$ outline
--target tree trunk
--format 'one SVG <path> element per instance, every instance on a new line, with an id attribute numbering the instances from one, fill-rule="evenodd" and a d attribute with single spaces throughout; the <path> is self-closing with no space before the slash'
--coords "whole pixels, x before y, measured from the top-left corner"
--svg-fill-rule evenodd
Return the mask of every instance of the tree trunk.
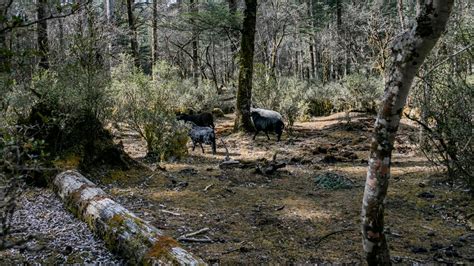
<path id="1" fill-rule="evenodd" d="M 152 37 L 153 41 L 152 48 L 152 67 L 154 67 L 158 60 L 159 55 L 158 50 L 158 0 L 153 0 L 153 9 L 152 28 Z"/>
<path id="2" fill-rule="evenodd" d="M 0 80 L 1 80 L 5 78 L 10 74 L 11 64 L 11 55 L 10 50 L 7 44 L 7 33 L 5 32 L 0 32 Z M 0 22 L 0 28 L 3 27 L 2 22 Z"/>
<path id="3" fill-rule="evenodd" d="M 194 256 L 180 247 L 177 241 L 170 237 L 164 236 L 162 231 L 151 225 L 109 198 L 107 194 L 101 189 L 96 187 L 93 183 L 77 172 L 73 171 L 67 171 L 57 175 L 54 179 L 52 183 L 56 192 L 66 204 L 67 208 L 73 212 L 76 216 L 85 221 L 93 232 L 104 240 L 106 245 L 109 249 L 127 260 L 129 264 L 135 265 L 139 264 L 152 265 L 168 265 L 173 264 L 190 265 L 205 264 L 202 260 Z"/>
<path id="4" fill-rule="evenodd" d="M 401 29 L 404 30 L 406 29 L 405 26 L 404 9 L 403 4 L 403 0 L 397 0 L 397 5 L 398 13 L 400 21 Z"/>
<path id="5" fill-rule="evenodd" d="M 49 68 L 48 54 L 49 52 L 48 35 L 47 22 L 46 18 L 47 14 L 46 15 L 47 0 L 38 0 L 37 5 L 37 18 L 39 22 L 37 24 L 37 42 L 39 55 L 40 59 L 39 66 L 45 69 Z"/>
<path id="6" fill-rule="evenodd" d="M 336 19 L 337 33 L 338 37 L 337 40 L 339 48 L 339 49 L 343 49 L 346 50 L 346 47 L 343 47 L 342 39 L 344 34 L 342 27 L 342 8 L 341 1 L 343 0 L 336 0 Z M 335 79 L 342 79 L 344 75 L 343 64 L 343 60 L 339 59 L 335 66 L 336 68 Z"/>
<path id="7" fill-rule="evenodd" d="M 132 55 L 136 67 L 140 68 L 140 64 L 138 48 L 137 32 L 134 18 L 132 2 L 134 0 L 126 0 L 127 8 L 128 21 L 130 33 L 130 41 L 132 53 Z"/>
<path id="8" fill-rule="evenodd" d="M 237 53 L 237 47 L 239 36 L 238 31 L 232 30 L 229 37 L 231 54 L 232 56 L 230 71 L 230 77 L 232 78 L 234 74 L 235 68 L 235 60 Z M 237 13 L 237 0 L 228 0 L 229 12 L 234 19 Z"/>
<path id="9" fill-rule="evenodd" d="M 388 182 L 390 176 L 391 154 L 395 137 L 405 102 L 414 77 L 425 59 L 434 46 L 444 30 L 453 6 L 454 0 L 420 0 L 416 23 L 412 29 L 408 30 L 399 36 L 392 42 L 391 51 L 391 64 L 385 71 L 385 92 L 376 121 L 371 145 L 368 169 L 362 207 L 362 224 L 363 246 L 367 256 L 368 265 L 382 265 L 391 264 L 388 247 L 384 233 L 384 203 L 387 192 Z"/>
<path id="10" fill-rule="evenodd" d="M 247 132 L 250 132 L 254 130 L 250 115 L 252 88 L 253 65 L 256 24 L 257 0 L 245 0 L 246 6 L 244 13 L 244 18 L 242 32 L 240 59 L 240 66 L 238 90 L 237 94 L 236 113 L 236 117 L 234 129 L 237 130 L 243 130 Z"/>
<path id="11" fill-rule="evenodd" d="M 342 11 L 341 0 L 336 0 L 336 21 L 337 31 L 339 32 L 341 31 L 342 23 Z"/>
<path id="12" fill-rule="evenodd" d="M 199 33 L 195 30 L 193 30 L 192 37 L 192 64 L 193 70 L 192 72 L 194 85 L 197 87 L 199 83 L 200 70 L 199 66 L 198 49 Z M 197 0 L 190 0 L 190 11 L 196 15 L 197 15 L 198 11 Z M 194 24 L 194 20 L 192 18 L 191 20 L 191 24 Z"/>

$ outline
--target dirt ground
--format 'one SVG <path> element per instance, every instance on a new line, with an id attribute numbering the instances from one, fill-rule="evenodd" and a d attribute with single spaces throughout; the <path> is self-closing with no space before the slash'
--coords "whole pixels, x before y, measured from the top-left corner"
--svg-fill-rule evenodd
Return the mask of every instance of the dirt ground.
<path id="1" fill-rule="evenodd" d="M 192 238 L 203 242 L 182 242 L 182 245 L 208 262 L 225 264 L 238 263 L 364 263 L 359 226 L 361 203 L 366 172 L 369 145 L 374 119 L 360 114 L 352 114 L 349 123 L 343 113 L 326 117 L 316 118 L 308 122 L 296 123 L 291 138 L 286 132 L 278 143 L 274 134 L 269 142 L 263 133 L 254 142 L 249 134 L 232 134 L 233 117 L 229 115 L 216 121 L 217 137 L 225 142 L 231 158 L 243 162 L 240 168 L 219 169 L 219 164 L 227 156 L 224 147 L 218 139 L 218 153 L 213 155 L 209 146 L 205 146 L 205 154 L 198 148 L 194 151 L 189 150 L 189 156 L 177 162 L 159 164 L 166 169 L 146 172 L 112 172 L 98 182 L 118 201 L 138 215 L 175 238 L 205 228 L 210 229 Z M 389 244 L 394 263 L 431 262 L 474 263 L 474 234 L 473 229 L 474 204 L 465 188 L 457 183 L 452 184 L 426 161 L 416 148 L 418 129 L 403 119 L 393 156 L 392 175 L 386 205 L 386 224 Z M 125 130 L 117 134 L 117 141 L 122 141 L 127 152 L 133 157 L 144 162 L 145 145 L 137 135 Z M 352 188 L 334 190 L 321 188 L 315 183 L 316 176 L 326 173 L 338 174 L 352 182 Z M 271 159 L 276 152 L 276 162 L 286 162 L 286 166 L 270 176 L 256 173 L 255 166 Z M 157 164 L 147 164 L 152 170 Z"/>

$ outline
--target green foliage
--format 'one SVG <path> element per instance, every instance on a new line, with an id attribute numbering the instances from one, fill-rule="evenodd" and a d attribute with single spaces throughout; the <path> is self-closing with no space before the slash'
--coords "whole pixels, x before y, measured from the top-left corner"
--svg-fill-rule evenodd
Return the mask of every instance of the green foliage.
<path id="1" fill-rule="evenodd" d="M 348 76 L 343 79 L 342 83 L 344 87 L 348 91 L 349 99 L 346 100 L 350 104 L 350 108 L 361 110 L 376 113 L 377 103 L 381 98 L 383 91 L 383 85 L 381 79 L 378 79 L 372 76 L 367 77 L 363 75 L 359 74 L 354 74 Z"/>
<path id="2" fill-rule="evenodd" d="M 262 65 L 257 65 L 255 69 L 254 88 L 252 98 L 253 103 L 258 107 L 278 111 L 284 116 L 288 123 L 288 128 L 290 132 L 295 121 L 299 119 L 305 119 L 309 105 L 307 98 L 306 92 L 308 88 L 308 83 L 297 79 L 293 77 L 287 78 L 276 78 L 269 74 L 269 70 Z"/>
<path id="3" fill-rule="evenodd" d="M 120 64 L 112 70 L 112 84 L 109 91 L 111 97 L 114 103 L 114 119 L 127 122 L 136 131 L 147 141 L 148 155 L 157 157 L 164 160 L 174 157 L 179 158 L 186 154 L 187 150 L 186 148 L 188 127 L 183 123 L 176 120 L 174 110 L 182 104 L 178 98 L 180 95 L 179 90 L 183 90 L 188 85 L 192 87 L 188 80 L 181 82 L 176 74 L 176 69 L 162 62 L 156 67 L 157 71 L 154 74 L 154 80 L 135 67 L 130 57 L 122 56 Z"/>
<path id="4" fill-rule="evenodd" d="M 335 111 L 347 111 L 352 109 L 375 113 L 383 91 L 383 86 L 382 81 L 372 76 L 368 77 L 358 74 L 352 74 L 337 82 L 331 82 L 323 86 L 313 86 L 308 93 L 310 105 L 310 113 L 313 115 L 327 115 Z"/>
<path id="5" fill-rule="evenodd" d="M 474 160 L 474 143 L 472 139 L 474 130 L 474 94 L 472 76 L 470 81 L 454 76 L 443 75 L 432 77 L 430 83 L 417 88 L 415 100 L 415 105 L 420 109 L 421 113 L 419 118 L 414 118 L 423 126 L 422 137 L 420 144 L 421 150 L 433 164 L 444 167 L 452 178 L 464 178 L 473 189 L 474 185 L 474 168 L 472 163 Z"/>
<path id="6" fill-rule="evenodd" d="M 315 179 L 315 183 L 320 187 L 324 189 L 336 190 L 339 189 L 349 189 L 353 187 L 353 182 L 349 179 L 339 174 L 335 173 L 328 172 L 316 176 Z"/>
<path id="7" fill-rule="evenodd" d="M 159 89 L 160 98 L 167 103 L 167 106 L 176 111 L 183 112 L 190 109 L 199 112 L 207 111 L 210 112 L 213 108 L 218 106 L 218 95 L 210 80 L 202 80 L 197 88 L 190 79 L 182 79 L 180 76 L 177 68 L 168 64 L 166 61 L 161 61 L 154 66 L 153 81 L 153 86 Z"/>
<path id="8" fill-rule="evenodd" d="M 452 179 L 464 179 L 473 192 L 474 186 L 474 143 L 473 139 L 474 127 L 474 75 L 472 75 L 472 37 L 474 33 L 474 16 L 471 9 L 466 7 L 463 2 L 455 4 L 453 13 L 457 14 L 448 25 L 447 34 L 442 38 L 426 61 L 419 75 L 423 77 L 416 82 L 411 93 L 411 104 L 418 113 L 416 116 L 411 113 L 410 117 L 418 122 L 422 128 L 419 144 L 421 150 L 434 165 L 442 167 Z"/>
<path id="9" fill-rule="evenodd" d="M 274 110 L 279 112 L 284 116 L 288 123 L 290 131 L 296 120 L 303 120 L 307 119 L 308 115 L 328 115 L 335 111 L 346 111 L 354 109 L 370 112 L 375 112 L 378 103 L 383 91 L 381 81 L 374 77 L 368 77 L 358 74 L 350 75 L 338 82 L 333 82 L 329 83 L 324 86 L 320 86 L 292 77 L 276 77 L 270 74 L 270 70 L 261 65 L 256 65 L 253 92 L 253 103 L 258 107 Z"/>

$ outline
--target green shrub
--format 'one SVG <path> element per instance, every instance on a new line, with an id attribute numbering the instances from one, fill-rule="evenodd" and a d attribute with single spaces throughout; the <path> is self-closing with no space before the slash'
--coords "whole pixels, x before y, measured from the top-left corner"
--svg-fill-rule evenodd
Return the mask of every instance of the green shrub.
<path id="1" fill-rule="evenodd" d="M 169 97 L 166 100 L 171 108 L 180 112 L 184 112 L 190 109 L 199 112 L 205 111 L 210 112 L 213 108 L 218 107 L 218 96 L 217 91 L 209 80 L 201 80 L 198 87 L 196 87 L 191 79 L 182 79 L 180 76 L 176 67 L 170 65 L 165 61 L 161 61 L 154 66 L 153 80 L 154 86 L 160 89 L 163 97 Z"/>
<path id="2" fill-rule="evenodd" d="M 291 131 L 295 121 L 305 119 L 307 116 L 309 105 L 307 94 L 308 84 L 307 82 L 299 80 L 293 77 L 289 78 L 283 77 L 277 78 L 269 74 L 269 70 L 261 65 L 257 65 L 256 69 L 255 80 L 252 98 L 252 102 L 256 107 L 268 109 L 277 111 L 281 113 L 287 121 L 287 128 Z"/>
<path id="3" fill-rule="evenodd" d="M 180 158 L 187 152 L 186 145 L 188 139 L 187 135 L 188 129 L 185 124 L 176 120 L 174 110 L 179 107 L 181 103 L 177 101 L 180 95 L 177 91 L 172 91 L 172 88 L 184 87 L 187 83 L 179 80 L 173 68 L 163 63 L 159 67 L 160 71 L 154 74 L 154 80 L 135 67 L 130 58 L 122 55 L 120 64 L 112 70 L 112 83 L 110 89 L 110 95 L 114 102 L 113 115 L 115 120 L 127 122 L 130 126 L 144 138 L 147 144 L 148 155 L 164 160 L 175 157 Z"/>
<path id="4" fill-rule="evenodd" d="M 474 91 L 472 88 L 474 84 L 472 76 L 465 79 L 449 75 L 437 75 L 425 80 L 427 83 L 415 88 L 413 92 L 414 96 L 414 104 L 421 112 L 420 117 L 411 117 L 421 125 L 421 140 L 419 143 L 421 150 L 431 162 L 435 165 L 444 167 L 447 171 L 448 175 L 453 178 L 462 178 L 467 181 L 471 188 L 474 188 L 474 167 L 472 163 L 474 160 L 474 143 L 473 139 L 474 125 Z"/>
<path id="5" fill-rule="evenodd" d="M 370 78 L 360 74 L 352 74 L 339 81 L 329 83 L 323 86 L 312 86 L 308 92 L 309 112 L 313 115 L 328 115 L 333 112 L 336 112 L 352 110 L 359 110 L 372 113 L 375 113 L 379 102 L 383 92 L 383 85 L 381 79 L 370 76 Z"/>

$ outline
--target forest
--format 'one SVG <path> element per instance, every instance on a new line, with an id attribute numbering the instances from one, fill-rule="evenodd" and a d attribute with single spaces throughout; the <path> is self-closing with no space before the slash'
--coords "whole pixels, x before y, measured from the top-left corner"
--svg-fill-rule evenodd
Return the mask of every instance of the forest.
<path id="1" fill-rule="evenodd" d="M 474 264 L 474 46 L 474 2 L 467 0 L 51 0 L 0 0 L 0 265 L 36 264 L 187 265 L 251 264 L 336 264 L 379 265 L 402 264 Z"/>

